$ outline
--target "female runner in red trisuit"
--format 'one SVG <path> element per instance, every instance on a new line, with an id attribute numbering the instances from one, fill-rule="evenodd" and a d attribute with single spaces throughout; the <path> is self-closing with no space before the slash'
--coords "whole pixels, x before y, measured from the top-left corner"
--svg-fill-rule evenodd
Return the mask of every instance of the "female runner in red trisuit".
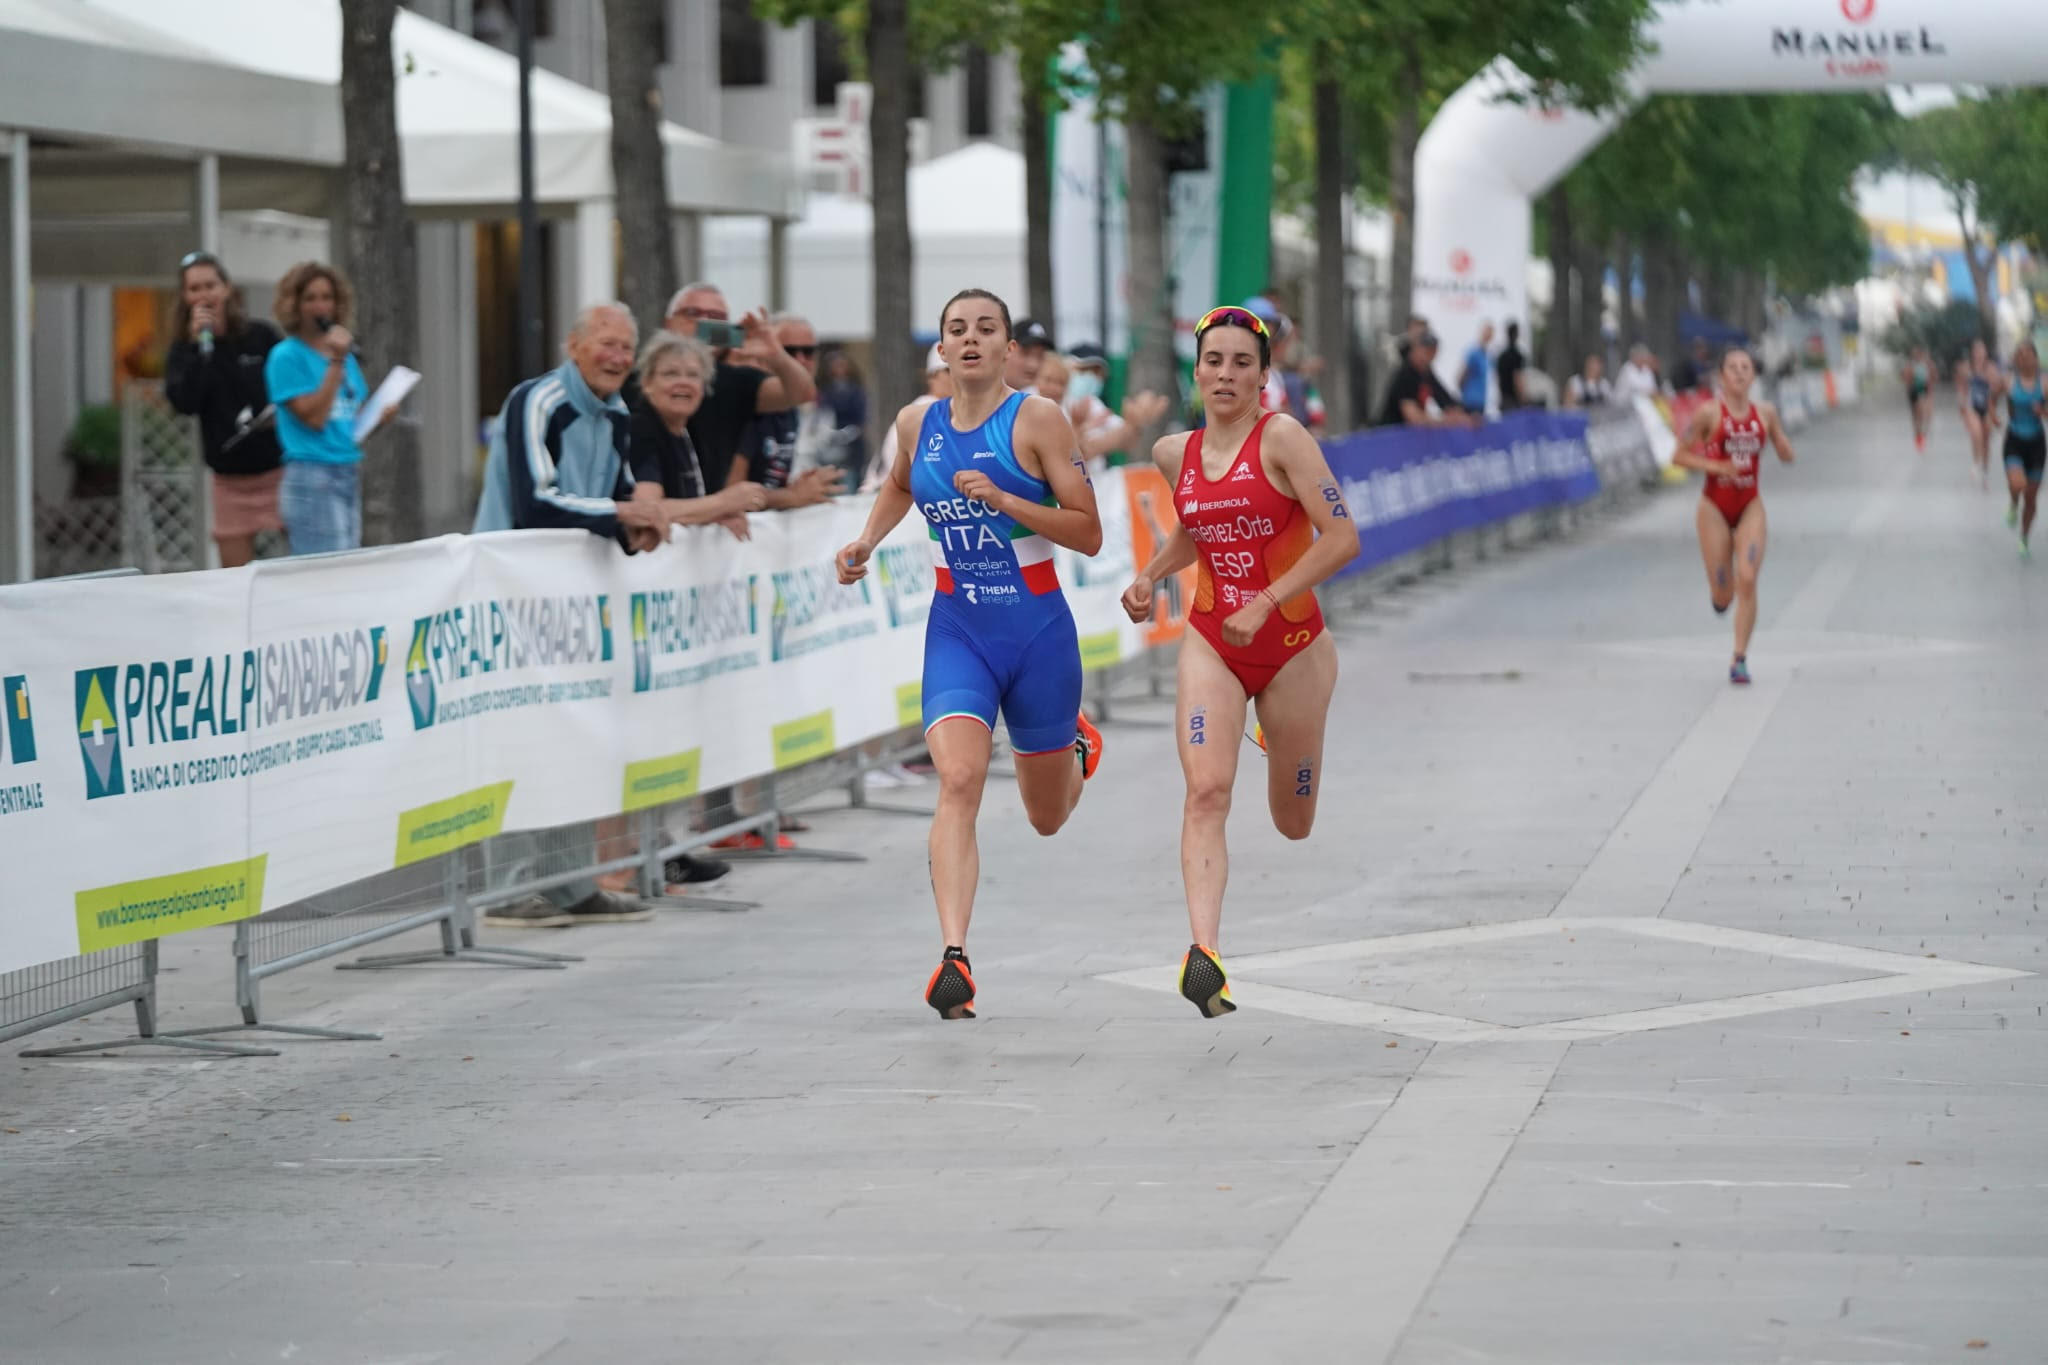
<path id="1" fill-rule="evenodd" d="M 1198 322 L 1195 377 L 1208 421 L 1207 429 L 1165 437 L 1155 444 L 1153 458 L 1172 485 L 1179 525 L 1122 596 L 1133 621 L 1150 620 L 1154 585 L 1199 560 L 1198 588 L 1178 661 L 1178 750 L 1187 784 L 1180 855 L 1193 942 L 1182 964 L 1180 991 L 1208 1018 L 1234 1009 L 1218 953 L 1221 908 L 1228 870 L 1225 830 L 1248 703 L 1254 701 L 1266 743 L 1269 806 L 1275 826 L 1290 839 L 1305 839 L 1311 830 L 1321 778 L 1325 723 L 1337 675 L 1337 657 L 1312 590 L 1356 556 L 1359 536 L 1319 445 L 1291 415 L 1262 413 L 1260 399 L 1272 356 L 1267 324 L 1245 309 L 1219 307 Z"/>
<path id="2" fill-rule="evenodd" d="M 1695 411 L 1674 458 L 1675 465 L 1703 472 L 1707 478 L 1695 520 L 1714 610 L 1722 614 L 1735 603 L 1734 652 L 1729 675 L 1731 683 L 1745 685 L 1751 681 L 1745 658 L 1757 614 L 1757 579 L 1767 546 L 1767 521 L 1758 486 L 1761 455 L 1767 440 L 1788 465 L 1795 455 L 1775 407 L 1749 397 L 1755 378 L 1754 360 L 1748 351 L 1737 346 L 1724 353 L 1719 372 L 1719 401 Z"/>

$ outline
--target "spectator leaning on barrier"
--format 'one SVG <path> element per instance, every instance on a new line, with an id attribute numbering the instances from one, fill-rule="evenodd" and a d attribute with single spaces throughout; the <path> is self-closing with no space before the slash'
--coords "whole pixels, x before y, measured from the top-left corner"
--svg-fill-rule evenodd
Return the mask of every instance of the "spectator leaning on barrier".
<path id="1" fill-rule="evenodd" d="M 331 265 L 305 261 L 287 272 L 276 289 L 275 313 L 286 335 L 267 355 L 263 376 L 270 401 L 276 405 L 276 423 L 285 467 L 279 490 L 280 510 L 294 555 L 354 549 L 361 545 L 360 449 L 354 433 L 356 413 L 370 394 L 362 371 L 352 352 L 353 338 L 346 325 L 352 311 L 352 292 L 346 279 Z M 386 412 L 383 424 L 398 415 L 396 406 Z"/>
<path id="2" fill-rule="evenodd" d="M 816 402 L 805 402 L 787 409 L 759 414 L 747 426 L 730 466 L 727 482 L 754 480 L 766 491 L 768 508 L 778 510 L 821 504 L 844 489 L 845 473 L 836 464 L 819 459 L 820 448 L 835 444 L 830 414 L 821 412 Z M 808 321 L 791 313 L 773 319 L 775 341 L 789 356 L 807 365 L 815 363 L 818 348 L 814 329 Z"/>
<path id="3" fill-rule="evenodd" d="M 1475 426 L 1480 418 L 1467 412 L 1436 376 L 1432 368 L 1440 344 L 1434 334 L 1424 333 L 1411 341 L 1405 362 L 1399 367 L 1390 382 L 1379 425 L 1440 426 Z"/>
<path id="4" fill-rule="evenodd" d="M 688 427 L 714 382 L 715 362 L 709 349 L 695 339 L 664 330 L 651 339 L 641 353 L 635 375 L 644 401 L 632 411 L 629 452 L 636 496 L 645 488 L 659 488 L 668 502 L 668 521 L 678 525 L 717 524 L 740 541 L 751 538 L 747 514 L 766 507 L 766 493 L 757 483 L 741 480 L 716 491 L 708 490 Z"/>
<path id="5" fill-rule="evenodd" d="M 700 282 L 687 285 L 671 299 L 664 326 L 669 330 L 704 341 L 712 350 L 717 363 L 709 394 L 689 426 L 708 487 L 722 488 L 748 425 L 759 414 L 783 411 L 814 399 L 816 386 L 811 367 L 777 345 L 767 311 L 758 308 L 733 325 L 724 295 L 716 285 Z M 638 403 L 638 391 L 628 388 L 627 402 Z"/>
<path id="6" fill-rule="evenodd" d="M 253 557 L 257 533 L 285 529 L 279 506 L 282 458 L 264 380 L 267 357 L 282 338 L 275 326 L 247 316 L 241 296 L 218 257 L 196 250 L 179 261 L 180 298 L 165 370 L 165 394 L 173 409 L 198 418 L 203 456 L 211 474 L 212 533 L 224 568 L 247 564 Z"/>
<path id="7" fill-rule="evenodd" d="M 1468 410 L 1481 411 L 1486 405 L 1492 361 L 1490 350 L 1494 337 L 1494 329 L 1491 322 L 1483 322 L 1476 341 L 1466 352 L 1459 376 L 1459 399 Z"/>
<path id="8" fill-rule="evenodd" d="M 1595 407 L 1614 402 L 1614 385 L 1604 374 L 1604 358 L 1597 353 L 1591 353 L 1586 358 L 1580 373 L 1572 376 L 1567 382 L 1564 395 L 1565 406 L 1569 408 Z"/>
<path id="9" fill-rule="evenodd" d="M 1499 392 L 1499 411 L 1506 412 L 1526 405 L 1531 400 L 1525 382 L 1527 363 L 1526 357 L 1519 345 L 1520 322 L 1510 321 L 1505 325 L 1506 343 L 1495 359 L 1495 363 Z"/>
<path id="10" fill-rule="evenodd" d="M 508 395 L 491 440 L 473 531 L 579 527 L 596 535 L 617 539 L 627 551 L 651 550 L 664 543 L 671 518 L 655 487 L 637 495 L 628 457 L 630 415 L 618 392 L 632 369 L 638 328 L 622 304 L 604 303 L 585 308 L 568 335 L 565 361 L 554 370 L 518 384 Z"/>
<path id="11" fill-rule="evenodd" d="M 1615 381 L 1616 401 L 1631 401 L 1637 397 L 1655 397 L 1663 387 L 1657 371 L 1657 359 L 1648 346 L 1640 342 L 1631 346 L 1627 362 L 1623 364 Z"/>

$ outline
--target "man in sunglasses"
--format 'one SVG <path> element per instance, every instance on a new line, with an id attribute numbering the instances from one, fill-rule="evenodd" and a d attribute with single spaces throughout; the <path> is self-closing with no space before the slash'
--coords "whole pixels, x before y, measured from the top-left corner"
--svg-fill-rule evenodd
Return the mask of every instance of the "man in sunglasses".
<path id="1" fill-rule="evenodd" d="M 830 413 L 821 413 L 814 399 L 783 410 L 757 414 L 742 433 L 726 482 L 756 481 L 766 490 L 769 511 L 816 505 L 843 491 L 845 472 L 833 462 L 821 462 L 821 454 L 829 455 L 832 423 Z M 814 328 L 807 320 L 794 314 L 779 314 L 773 319 L 774 339 L 785 354 L 802 365 L 814 368 L 819 349 Z"/>

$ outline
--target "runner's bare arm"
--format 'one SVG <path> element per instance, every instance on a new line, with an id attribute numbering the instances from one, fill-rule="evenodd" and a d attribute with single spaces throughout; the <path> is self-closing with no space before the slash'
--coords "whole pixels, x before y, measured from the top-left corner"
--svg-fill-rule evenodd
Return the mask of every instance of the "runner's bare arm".
<path id="1" fill-rule="evenodd" d="M 1703 406 L 1694 412 L 1680 438 L 1672 461 L 1675 466 L 1708 474 L 1731 477 L 1734 471 L 1731 462 L 1714 460 L 1706 454 L 1706 443 L 1711 437 L 1714 425 L 1717 420 L 1717 408 Z"/>
<path id="2" fill-rule="evenodd" d="M 908 406 L 900 412 L 894 424 L 895 453 L 889 473 L 876 492 L 870 515 L 860 537 L 840 550 L 834 560 L 839 580 L 842 584 L 854 583 L 866 575 L 866 563 L 879 541 L 890 533 L 912 507 L 911 482 L 912 451 L 924 409 L 920 406 Z"/>
<path id="3" fill-rule="evenodd" d="M 1774 404 L 1759 402 L 1758 406 L 1764 416 L 1766 431 L 1781 461 L 1788 464 L 1795 461 L 1795 451 Z"/>
<path id="4" fill-rule="evenodd" d="M 1102 531 L 1094 493 L 1078 454 L 1078 442 L 1066 415 L 1049 399 L 1033 396 L 1025 400 L 1015 421 L 1014 440 L 1018 465 L 1027 473 L 1045 480 L 1057 505 L 1037 503 L 1000 490 L 988 476 L 972 469 L 955 475 L 956 490 L 993 508 L 1056 544 L 1091 557 L 1101 549 Z"/>
<path id="5" fill-rule="evenodd" d="M 1288 571 L 1273 580 L 1268 589 L 1270 607 L 1319 585 L 1343 569 L 1359 554 L 1359 531 L 1317 440 L 1291 415 L 1282 414 L 1269 420 L 1262 440 L 1267 472 L 1276 490 L 1300 503 L 1318 534 L 1315 542 Z"/>

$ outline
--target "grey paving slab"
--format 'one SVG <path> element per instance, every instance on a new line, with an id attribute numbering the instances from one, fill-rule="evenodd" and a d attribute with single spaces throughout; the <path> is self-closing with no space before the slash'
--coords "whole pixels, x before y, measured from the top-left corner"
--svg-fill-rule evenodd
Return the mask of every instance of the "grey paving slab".
<path id="1" fill-rule="evenodd" d="M 2048 568 L 2023 566 L 1949 428 L 1916 458 L 1896 402 L 1806 432 L 1798 466 L 1766 473 L 1773 532 L 1749 694 L 1725 686 L 1726 626 L 1707 609 L 1687 489 L 1414 585 L 1335 625 L 1343 659 L 1317 836 L 1289 845 L 1266 827 L 1258 773 L 1243 773 L 1223 949 L 1246 964 L 1240 1013 L 1209 1023 L 1154 985 L 1186 944 L 1175 844 L 1181 787 L 1166 730 L 1120 723 L 1075 824 L 1050 844 L 1029 834 L 1012 790 L 992 790 L 981 829 L 985 884 L 972 941 L 985 1017 L 942 1027 L 916 998 L 935 951 L 919 821 L 819 813 L 811 842 L 866 852 L 863 865 L 743 867 L 728 884 L 764 908 L 548 936 L 588 958 L 560 974 L 438 968 L 370 976 L 307 968 L 266 986 L 274 1017 L 386 1031 L 383 1043 L 284 1043 L 281 1058 L 230 1062 L 144 1055 L 0 1064 L 0 1363 L 295 1361 L 305 1365 L 561 1365 L 565 1362 L 1329 1361 L 1559 1365 L 2048 1360 L 2048 869 Z M 167 1025 L 217 1022 L 230 1012 L 226 936 L 205 932 L 165 943 Z M 1467 1043 L 1417 1037 L 1402 1012 L 1466 1021 Z M 1900 965 L 1998 969 L 1931 988 Z M 1448 931 L 1463 937 L 1394 953 L 1388 941 Z M 115 1019 L 69 1025 L 59 1038 L 112 1035 Z M 1166 704 L 1137 698 L 1118 716 L 1158 721 Z"/>

